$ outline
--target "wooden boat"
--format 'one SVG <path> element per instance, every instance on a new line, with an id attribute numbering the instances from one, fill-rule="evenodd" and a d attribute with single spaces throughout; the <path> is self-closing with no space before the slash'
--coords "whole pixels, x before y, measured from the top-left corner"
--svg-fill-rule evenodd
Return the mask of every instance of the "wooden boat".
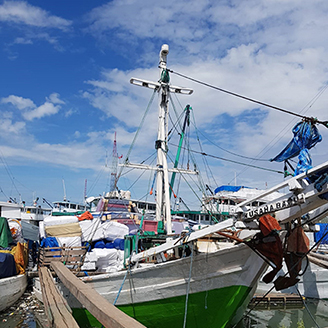
<path id="1" fill-rule="evenodd" d="M 169 93 L 191 94 L 192 90 L 170 85 L 166 65 L 168 46 L 163 44 L 160 54 L 160 63 L 161 77 L 158 83 L 132 78 L 131 82 L 140 86 L 146 86 L 160 93 L 158 136 L 156 143 L 157 157 L 157 168 L 151 168 L 138 164 L 127 163 L 126 166 L 137 168 L 157 170 L 157 192 L 156 219 L 159 223 L 163 218 L 168 229 L 165 242 L 156 239 L 157 246 L 149 247 L 144 250 L 139 247 L 139 241 L 129 236 L 125 239 L 124 252 L 124 270 L 112 273 L 105 273 L 81 278 L 85 283 L 89 284 L 109 301 L 147 327 L 231 327 L 241 319 L 249 301 L 255 292 L 259 279 L 267 269 L 269 261 L 248 242 L 235 237 L 236 228 L 255 229 L 250 233 L 255 235 L 259 229 L 258 220 L 265 214 L 275 214 L 278 221 L 282 224 L 288 223 L 325 203 L 322 197 L 327 191 L 327 182 L 321 184 L 320 191 L 316 189 L 315 184 L 310 178 L 328 171 L 328 162 L 295 177 L 275 187 L 238 204 L 236 211 L 237 221 L 229 219 L 193 232 L 186 232 L 178 237 L 172 234 L 169 179 L 168 172 L 182 171 L 168 168 L 166 156 Z M 281 195 L 264 204 L 260 204 L 256 201 L 285 187 L 289 188 L 290 193 Z M 80 306 L 63 286 L 58 284 L 72 308 L 76 308 Z M 206 237 L 208 248 L 199 247 L 199 242 Z"/>
<path id="2" fill-rule="evenodd" d="M 0 312 L 5 310 L 11 306 L 22 296 L 26 289 L 27 285 L 27 274 L 25 273 L 26 274 L 22 274 L 10 277 L 0 279 Z"/>

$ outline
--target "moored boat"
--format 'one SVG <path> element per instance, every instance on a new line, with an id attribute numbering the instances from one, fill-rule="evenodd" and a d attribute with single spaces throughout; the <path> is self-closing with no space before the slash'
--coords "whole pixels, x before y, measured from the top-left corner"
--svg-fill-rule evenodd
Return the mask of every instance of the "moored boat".
<path id="1" fill-rule="evenodd" d="M 19 242 L 15 245 L 13 241 L 12 235 L 6 218 L 0 217 L 0 297 L 0 311 L 4 311 L 16 302 L 23 294 L 27 286 L 27 276 L 25 270 L 27 263 L 27 245 Z"/>
<path id="2" fill-rule="evenodd" d="M 315 185 L 316 177 L 328 171 L 328 162 L 302 173 L 275 187 L 252 196 L 239 203 L 234 217 L 196 231 L 184 231 L 180 234 L 175 235 L 172 230 L 172 223 L 170 201 L 170 185 L 168 177 L 169 171 L 181 173 L 182 169 L 169 169 L 166 158 L 168 139 L 168 104 L 170 92 L 185 94 L 191 94 L 192 90 L 169 85 L 169 73 L 165 66 L 169 46 L 163 45 L 160 55 L 160 63 L 161 77 L 158 83 L 132 78 L 131 82 L 140 86 L 150 87 L 156 92 L 160 92 L 160 101 L 158 121 L 158 137 L 155 144 L 157 152 L 157 167 L 152 169 L 156 171 L 157 184 L 156 193 L 156 223 L 164 221 L 167 231 L 162 240 L 156 230 L 151 234 L 126 235 L 124 241 L 124 269 L 114 272 L 110 272 L 81 278 L 85 283 L 90 284 L 104 297 L 122 310 L 148 327 L 230 327 L 240 320 L 249 301 L 255 291 L 260 278 L 274 258 L 270 257 L 271 248 L 282 246 L 279 235 L 280 225 L 293 223 L 293 228 L 299 228 L 298 223 L 303 215 L 314 209 L 319 208 L 324 204 L 323 196 L 327 193 L 327 181 L 321 183 L 319 191 Z M 273 281 L 283 257 L 277 259 L 277 264 L 266 280 Z M 237 229 L 250 229 L 247 239 L 240 239 Z M 63 292 L 73 308 L 80 306 L 68 293 Z M 280 194 L 269 199 L 275 192 L 284 188 L 289 188 L 289 194 Z M 142 168 L 142 165 L 126 163 L 126 166 Z M 112 250 L 107 253 L 116 255 Z M 269 215 L 275 215 L 276 219 Z"/>
<path id="3" fill-rule="evenodd" d="M 11 306 L 22 296 L 26 289 L 27 285 L 27 274 L 25 273 L 5 278 L 0 278 L 0 296 L 1 294 L 0 303 L 0 312 L 5 310 Z"/>

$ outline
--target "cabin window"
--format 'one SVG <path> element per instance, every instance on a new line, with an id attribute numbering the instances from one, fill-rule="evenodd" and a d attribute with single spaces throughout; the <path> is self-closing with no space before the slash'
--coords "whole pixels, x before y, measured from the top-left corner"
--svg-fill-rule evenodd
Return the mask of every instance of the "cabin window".
<path id="1" fill-rule="evenodd" d="M 146 203 L 139 203 L 138 206 L 138 208 L 143 209 L 147 209 Z"/>

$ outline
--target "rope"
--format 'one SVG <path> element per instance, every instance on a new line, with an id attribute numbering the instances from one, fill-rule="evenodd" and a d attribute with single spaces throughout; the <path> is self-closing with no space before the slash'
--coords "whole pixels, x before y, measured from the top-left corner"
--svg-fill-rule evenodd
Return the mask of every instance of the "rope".
<path id="1" fill-rule="evenodd" d="M 218 185 L 213 174 L 207 161 L 206 157 L 203 157 L 203 160 L 207 176 L 208 181 L 212 181 L 211 180 L 208 175 L 207 171 L 208 169 L 210 173 L 213 181 L 215 182 L 215 185 Z M 196 125 L 196 121 L 194 115 L 194 111 L 192 111 L 193 122 L 192 122 L 194 126 L 196 133 L 197 141 L 198 141 L 201 152 L 203 152 L 202 144 L 201 143 L 198 133 L 199 131 Z"/>
<path id="2" fill-rule="evenodd" d="M 231 151 L 227 150 L 220 146 L 215 143 L 202 132 L 199 130 L 197 131 L 208 141 L 216 147 L 226 152 L 235 156 L 243 158 L 248 159 L 255 161 L 263 161 L 267 162 L 271 160 L 270 159 L 266 159 L 254 158 L 238 154 Z"/>
<path id="3" fill-rule="evenodd" d="M 210 157 L 237 164 L 242 165 L 259 169 L 276 173 L 283 174 L 285 173 L 282 171 L 281 171 L 270 169 L 265 168 L 254 165 L 252 165 L 236 161 L 227 159 L 217 156 L 208 154 L 204 152 L 201 152 L 189 149 L 190 152 L 201 154 L 201 155 Z M 178 147 L 177 145 L 171 144 L 173 146 Z M 181 148 L 183 148 L 182 146 Z"/>
<path id="4" fill-rule="evenodd" d="M 115 305 L 118 299 L 124 284 L 128 273 L 130 271 L 128 270 L 127 269 L 121 285 L 117 295 L 113 303 L 113 305 Z"/>
<path id="5" fill-rule="evenodd" d="M 188 302 L 190 287 L 191 276 L 193 260 L 193 245 L 192 243 L 191 253 L 190 258 L 191 256 L 190 265 L 189 277 L 188 281 L 186 297 L 185 308 L 184 321 L 183 328 L 187 327 L 186 326 L 187 318 Z"/>
<path id="6" fill-rule="evenodd" d="M 145 112 L 143 116 L 140 124 L 134 136 L 134 138 L 129 149 L 125 158 L 124 162 L 127 163 L 129 159 L 129 156 L 136 141 L 138 135 L 141 129 L 147 115 L 149 111 L 151 103 L 152 103 L 157 90 L 155 89 L 150 100 L 148 104 Z M 124 166 L 122 166 L 119 173 L 117 177 L 117 181 L 118 181 L 122 173 Z"/>
<path id="7" fill-rule="evenodd" d="M 282 108 L 262 102 L 242 95 L 223 89 L 201 81 L 187 76 L 169 69 L 168 70 L 168 71 L 179 76 L 197 83 L 208 87 L 239 98 L 267 107 L 273 109 L 292 115 L 293 115 L 314 123 L 318 123 L 323 125 L 328 128 L 328 121 L 320 121 L 315 118 L 311 117 L 312 118 L 302 115 L 298 114 Z"/>
<path id="8" fill-rule="evenodd" d="M 307 306 L 298 288 L 295 285 L 296 290 L 298 294 L 302 300 L 303 304 L 312 320 L 313 320 L 314 324 L 319 328 L 320 328 L 320 327 L 312 315 Z"/>

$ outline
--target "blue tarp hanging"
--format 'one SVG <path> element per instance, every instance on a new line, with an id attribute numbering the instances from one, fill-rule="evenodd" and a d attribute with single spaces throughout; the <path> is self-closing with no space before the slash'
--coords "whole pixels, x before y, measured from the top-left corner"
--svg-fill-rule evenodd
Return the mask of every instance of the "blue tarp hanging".
<path id="1" fill-rule="evenodd" d="M 270 160 L 280 162 L 285 161 L 296 156 L 299 156 L 299 161 L 296 169 L 293 175 L 296 175 L 306 171 L 312 167 L 312 161 L 308 150 L 315 146 L 319 142 L 323 139 L 322 138 L 316 126 L 310 122 L 300 122 L 295 125 L 293 129 L 294 137 L 286 147 L 274 158 Z"/>
<path id="2" fill-rule="evenodd" d="M 281 153 L 274 158 L 269 161 L 274 161 L 281 162 L 283 161 L 299 155 L 302 149 L 310 149 L 323 139 L 322 138 L 316 126 L 308 122 L 300 122 L 295 125 L 292 131 L 294 133 L 294 137 Z"/>

